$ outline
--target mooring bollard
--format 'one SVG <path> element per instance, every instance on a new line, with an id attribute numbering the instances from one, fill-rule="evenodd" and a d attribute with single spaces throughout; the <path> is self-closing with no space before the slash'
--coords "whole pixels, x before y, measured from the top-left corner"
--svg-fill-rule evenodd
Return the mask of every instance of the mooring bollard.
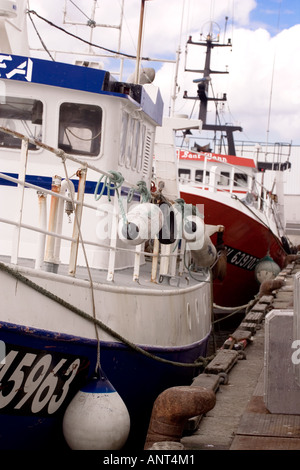
<path id="1" fill-rule="evenodd" d="M 181 438 L 186 421 L 191 417 L 200 415 L 209 411 L 215 406 L 216 401 L 216 397 L 214 392 L 203 387 L 181 386 L 177 386 L 168 389 L 161 393 L 157 398 L 154 404 L 150 421 L 144 449 L 147 450 L 155 443 L 165 441 L 179 442 Z"/>

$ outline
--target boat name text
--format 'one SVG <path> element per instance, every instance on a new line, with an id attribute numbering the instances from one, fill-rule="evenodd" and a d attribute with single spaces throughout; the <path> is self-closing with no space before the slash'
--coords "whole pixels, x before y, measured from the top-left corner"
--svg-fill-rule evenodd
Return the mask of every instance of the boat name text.
<path id="1" fill-rule="evenodd" d="M 5 342 L 1 340 L 0 341 L 0 365 L 5 363 L 6 349 Z"/>
<path id="2" fill-rule="evenodd" d="M 226 245 L 227 257 L 227 262 L 241 268 L 248 270 L 253 270 L 259 260 L 259 258 L 257 258 L 251 255 L 246 253 L 227 246 Z"/>
<path id="3" fill-rule="evenodd" d="M 183 159 L 194 160 L 199 160 L 203 161 L 206 157 L 208 161 L 209 160 L 214 160 L 225 163 L 229 163 L 228 162 L 227 158 L 221 155 L 215 154 L 214 154 L 207 152 L 195 153 L 187 151 L 181 151 L 178 149 L 176 149 L 177 154 L 177 158 Z"/>
<path id="4" fill-rule="evenodd" d="M 65 356 L 35 351 L 28 352 L 12 347 L 0 364 L 0 412 L 18 414 L 28 413 L 48 415 L 52 415 L 61 407 L 70 391 L 73 390 L 75 382 L 78 380 L 78 373 L 85 368 L 82 363 L 81 359 L 67 354 Z"/>
<path id="5" fill-rule="evenodd" d="M 23 79 L 26 81 L 31 82 L 32 78 L 33 62 L 30 58 L 24 61 L 24 58 L 12 57 L 11 55 L 0 55 L 0 71 L 0 77 L 3 78 L 10 79 L 16 75 L 18 76 L 18 79 Z"/>

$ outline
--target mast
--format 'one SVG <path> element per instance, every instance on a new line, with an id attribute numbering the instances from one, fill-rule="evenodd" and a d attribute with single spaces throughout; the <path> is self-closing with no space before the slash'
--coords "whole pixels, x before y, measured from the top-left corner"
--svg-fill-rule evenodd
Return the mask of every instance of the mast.
<path id="1" fill-rule="evenodd" d="M 171 97 L 172 103 L 171 115 L 174 116 L 175 108 L 175 104 L 177 95 L 178 81 L 178 74 L 180 58 L 181 50 L 181 44 L 180 46 L 182 36 L 183 22 L 185 6 L 185 0 L 183 0 L 182 12 L 181 19 L 181 23 L 179 39 L 179 43 L 178 48 L 176 52 L 176 62 L 175 73 L 173 89 L 173 93 Z"/>
<path id="2" fill-rule="evenodd" d="M 144 11 L 145 7 L 145 1 L 148 1 L 146 0 L 141 0 L 140 18 L 139 27 L 138 40 L 137 49 L 136 66 L 135 64 L 134 82 L 135 84 L 139 84 L 140 71 L 141 53 L 142 38 L 143 32 Z"/>
<path id="3" fill-rule="evenodd" d="M 211 79 L 210 74 L 227 74 L 229 71 L 221 71 L 211 70 L 210 66 L 211 60 L 211 52 L 214 47 L 232 47 L 231 41 L 229 38 L 227 43 L 219 43 L 219 34 L 214 35 L 212 31 L 212 24 L 211 22 L 209 31 L 204 40 L 200 40 L 199 42 L 193 41 L 191 35 L 186 43 L 199 46 L 206 47 L 206 55 L 204 69 L 191 69 L 185 67 L 185 71 L 195 72 L 203 74 L 202 78 L 196 79 L 194 81 L 197 85 L 197 97 L 188 97 L 186 90 L 184 93 L 183 98 L 188 99 L 199 100 L 200 102 L 198 118 L 202 120 L 203 124 L 202 129 L 218 132 L 225 132 L 226 134 L 228 146 L 228 153 L 231 155 L 236 155 L 233 132 L 238 131 L 242 131 L 241 127 L 237 126 L 213 124 L 207 124 L 207 112 L 208 102 L 212 101 L 216 102 L 221 101 L 227 101 L 227 95 L 224 93 L 222 98 L 208 97 L 209 83 Z"/>

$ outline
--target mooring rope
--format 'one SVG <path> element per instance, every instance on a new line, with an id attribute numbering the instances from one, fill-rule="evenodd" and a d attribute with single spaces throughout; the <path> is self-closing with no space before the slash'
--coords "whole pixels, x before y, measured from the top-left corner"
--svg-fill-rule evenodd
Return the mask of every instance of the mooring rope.
<path id="1" fill-rule="evenodd" d="M 204 367 L 216 356 L 214 355 L 207 357 L 200 357 L 196 359 L 194 363 L 182 363 L 162 358 L 150 353 L 131 342 L 116 332 L 106 325 L 99 319 L 95 318 L 61 298 L 30 280 L 19 272 L 11 268 L 4 263 L 0 262 L 0 269 L 26 285 L 59 304 L 85 319 L 92 322 L 113 337 L 126 345 L 135 351 L 140 353 L 151 359 L 161 362 L 176 366 L 185 367 Z"/>

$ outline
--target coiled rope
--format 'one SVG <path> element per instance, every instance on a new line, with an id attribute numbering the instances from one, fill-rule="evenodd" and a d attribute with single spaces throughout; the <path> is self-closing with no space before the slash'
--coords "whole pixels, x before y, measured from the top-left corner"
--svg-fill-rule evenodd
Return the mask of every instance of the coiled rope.
<path id="1" fill-rule="evenodd" d="M 113 337 L 126 345 L 135 351 L 142 354 L 147 357 L 155 360 L 161 362 L 176 366 L 191 368 L 192 367 L 204 367 L 212 360 L 215 355 L 208 357 L 200 357 L 196 359 L 194 363 L 182 363 L 169 360 L 162 358 L 150 353 L 131 342 L 116 332 L 106 325 L 100 320 L 93 317 L 82 310 L 67 302 L 61 298 L 30 280 L 19 272 L 11 268 L 4 263 L 0 262 L 0 269 L 31 288 L 48 298 L 54 301 L 83 318 L 94 323 L 94 324 Z"/>
<path id="2" fill-rule="evenodd" d="M 102 196 L 105 190 L 106 188 L 107 190 L 107 195 L 109 203 L 111 200 L 111 191 L 114 189 L 119 197 L 118 189 L 120 188 L 124 181 L 124 177 L 118 172 L 112 170 L 108 172 L 111 174 L 109 175 L 102 175 L 99 179 L 96 186 L 94 193 L 95 200 L 98 201 Z M 104 179 L 100 193 L 98 194 L 99 187 L 103 179 L 104 177 Z"/>
<path id="3" fill-rule="evenodd" d="M 122 174 L 116 171 L 110 170 L 110 175 L 102 175 L 99 179 L 95 188 L 94 195 L 96 202 L 100 199 L 104 193 L 105 189 L 107 189 L 107 193 L 108 201 L 111 202 L 111 191 L 114 190 L 117 196 L 121 215 L 124 223 L 127 223 L 127 218 L 125 210 L 123 204 L 122 199 L 120 196 L 119 189 L 122 185 L 124 181 Z M 148 190 L 144 181 L 138 181 L 136 187 L 132 187 L 129 191 L 127 198 L 127 202 L 130 203 L 132 200 L 135 192 L 138 192 L 142 198 L 142 202 L 148 202 L 152 196 Z M 102 182 L 102 187 L 99 193 L 98 192 Z"/>
<path id="4" fill-rule="evenodd" d="M 135 187 L 130 189 L 127 199 L 127 200 L 129 204 L 132 200 L 134 193 L 137 192 L 141 195 L 142 199 L 142 202 L 148 202 L 151 198 L 151 194 L 147 188 L 145 181 L 141 181 L 143 180 L 136 182 L 137 186 Z"/>

